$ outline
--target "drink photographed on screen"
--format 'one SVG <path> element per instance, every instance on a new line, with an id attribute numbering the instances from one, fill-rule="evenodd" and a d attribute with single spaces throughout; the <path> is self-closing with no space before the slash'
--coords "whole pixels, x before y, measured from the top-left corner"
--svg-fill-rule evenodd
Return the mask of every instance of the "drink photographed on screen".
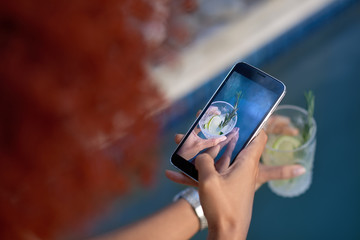
<path id="1" fill-rule="evenodd" d="M 237 114 L 239 103 L 241 99 L 242 95 L 242 91 L 240 91 L 235 94 L 236 101 L 234 106 L 229 103 L 225 101 L 214 101 L 210 106 L 202 117 L 199 122 L 199 126 L 204 136 L 208 139 L 212 138 L 216 138 L 227 135 L 229 133 L 233 130 L 237 122 Z"/>
<path id="2" fill-rule="evenodd" d="M 273 180 L 268 183 L 271 190 L 279 196 L 288 197 L 295 197 L 305 192 L 311 185 L 316 144 L 316 123 L 311 113 L 310 116 L 306 110 L 296 106 L 288 105 L 282 105 L 284 106 L 279 106 L 269 120 L 266 129 L 268 136 L 268 141 L 262 156 L 262 160 L 265 165 L 276 166 L 296 164 L 302 165 L 306 170 L 305 174 L 299 176 L 288 180 Z"/>
<path id="3" fill-rule="evenodd" d="M 207 111 L 199 122 L 199 125 L 202 132 L 207 139 L 220 137 L 225 135 L 232 131 L 236 124 L 237 120 L 237 115 L 236 110 L 230 103 L 223 101 L 216 101 L 211 104 Z"/>

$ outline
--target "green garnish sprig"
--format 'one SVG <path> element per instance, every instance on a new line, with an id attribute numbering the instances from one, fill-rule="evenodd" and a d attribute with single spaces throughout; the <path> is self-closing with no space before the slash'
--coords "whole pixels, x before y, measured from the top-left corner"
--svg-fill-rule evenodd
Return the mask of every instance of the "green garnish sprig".
<path id="1" fill-rule="evenodd" d="M 224 121 L 222 121 L 219 125 L 219 127 L 220 129 L 226 126 L 236 114 L 236 113 L 238 109 L 238 104 L 240 99 L 242 95 L 242 91 L 240 91 L 236 93 L 237 100 L 236 101 L 235 106 L 234 104 L 234 109 L 229 113 L 227 113 L 224 119 Z"/>
<path id="2" fill-rule="evenodd" d="M 304 93 L 304 94 L 306 101 L 308 114 L 307 118 L 303 131 L 303 139 L 304 143 L 308 141 L 311 135 L 311 131 L 313 126 L 313 121 L 312 121 L 314 113 L 315 99 L 315 97 L 312 91 L 310 89 L 309 91 Z"/>

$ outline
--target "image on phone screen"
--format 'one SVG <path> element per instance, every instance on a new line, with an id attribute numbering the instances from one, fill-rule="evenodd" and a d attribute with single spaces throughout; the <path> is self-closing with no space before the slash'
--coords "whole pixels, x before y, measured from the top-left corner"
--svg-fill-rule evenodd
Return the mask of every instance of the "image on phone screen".
<path id="1" fill-rule="evenodd" d="M 276 92 L 255 81 L 248 78 L 233 70 L 231 75 L 226 79 L 205 109 L 197 123 L 177 150 L 176 154 L 188 161 L 192 163 L 198 154 L 206 152 L 213 156 L 217 154 L 214 159 L 216 164 L 220 164 L 228 166 L 232 163 L 236 156 L 246 145 L 250 141 L 251 137 L 267 115 L 279 98 L 279 93 Z"/>

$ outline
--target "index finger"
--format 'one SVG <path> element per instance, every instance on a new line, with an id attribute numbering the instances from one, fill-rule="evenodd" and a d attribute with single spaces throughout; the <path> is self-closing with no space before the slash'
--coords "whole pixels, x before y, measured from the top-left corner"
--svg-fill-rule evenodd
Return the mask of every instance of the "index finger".
<path id="1" fill-rule="evenodd" d="M 195 166 L 198 171 L 199 176 L 198 177 L 199 182 L 204 182 L 214 174 L 217 174 L 214 163 L 214 159 L 208 154 L 207 153 L 203 153 L 199 155 L 198 156 L 195 160 Z"/>

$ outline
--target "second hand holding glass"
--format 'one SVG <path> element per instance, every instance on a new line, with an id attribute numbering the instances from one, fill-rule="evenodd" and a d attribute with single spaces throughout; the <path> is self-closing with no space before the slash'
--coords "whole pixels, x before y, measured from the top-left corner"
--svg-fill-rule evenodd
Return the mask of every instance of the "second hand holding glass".
<path id="1" fill-rule="evenodd" d="M 311 186 L 313 165 L 316 145 L 316 132 L 317 128 L 316 123 L 313 117 L 314 107 L 314 97 L 310 91 L 309 93 L 305 95 L 308 103 L 308 111 L 299 107 L 290 105 L 279 106 L 272 117 L 269 120 L 266 129 L 269 138 L 265 149 L 262 156 L 263 164 L 271 166 L 298 164 L 302 165 L 306 170 L 305 174 L 295 178 L 286 180 L 274 180 L 269 182 L 270 189 L 279 196 L 288 197 L 294 197 L 302 194 Z"/>

